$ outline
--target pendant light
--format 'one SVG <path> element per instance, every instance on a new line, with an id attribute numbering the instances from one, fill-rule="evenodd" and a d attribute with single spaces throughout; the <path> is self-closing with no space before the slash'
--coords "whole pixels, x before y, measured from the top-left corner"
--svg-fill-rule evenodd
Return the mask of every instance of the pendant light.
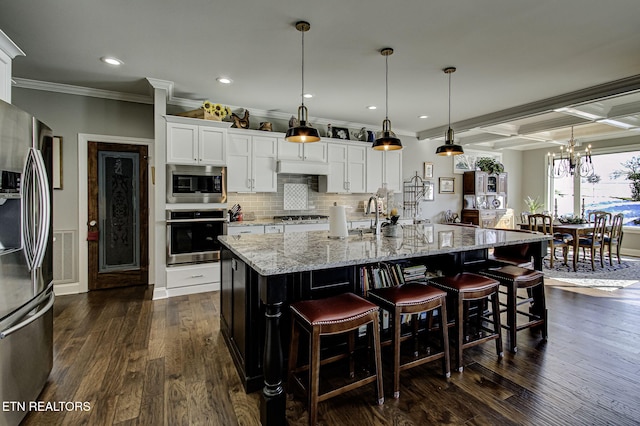
<path id="1" fill-rule="evenodd" d="M 382 130 L 372 146 L 373 150 L 379 150 L 383 151 L 392 150 L 400 150 L 403 148 L 400 139 L 396 137 L 394 133 L 391 130 L 391 124 L 388 118 L 388 57 L 394 52 L 392 48 L 385 48 L 380 51 L 381 55 L 385 56 L 385 84 L 386 88 L 385 99 L 386 104 L 385 109 L 385 118 L 382 126 Z"/>
<path id="2" fill-rule="evenodd" d="M 302 33 L 302 84 L 301 97 L 302 101 L 297 113 L 298 122 L 298 126 L 289 128 L 284 139 L 290 142 L 304 143 L 321 141 L 318 130 L 312 127 L 306 125 L 308 118 L 308 112 L 304 102 L 304 33 L 310 29 L 310 24 L 305 21 L 300 21 L 295 24 L 295 28 Z"/>
<path id="3" fill-rule="evenodd" d="M 449 110 L 448 129 L 445 135 L 445 144 L 438 147 L 436 151 L 436 155 L 446 156 L 459 155 L 464 153 L 462 146 L 454 143 L 454 132 L 451 126 L 451 74 L 456 71 L 456 67 L 448 67 L 444 69 L 445 73 L 449 75 Z"/>

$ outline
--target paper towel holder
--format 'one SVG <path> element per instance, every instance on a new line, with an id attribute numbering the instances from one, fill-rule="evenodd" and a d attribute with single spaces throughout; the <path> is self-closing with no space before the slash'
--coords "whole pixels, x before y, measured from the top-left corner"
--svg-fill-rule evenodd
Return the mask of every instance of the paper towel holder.
<path id="1" fill-rule="evenodd" d="M 331 228 L 333 224 L 332 225 L 332 221 L 331 212 L 330 215 L 330 219 L 329 217 L 330 223 L 330 231 L 328 237 L 329 239 L 333 239 L 340 240 L 347 238 L 348 234 L 348 230 L 345 229 L 347 235 L 332 235 L 332 230 Z M 334 202 L 332 206 L 337 207 L 337 202 Z M 346 216 L 345 218 L 345 226 L 346 224 Z"/>

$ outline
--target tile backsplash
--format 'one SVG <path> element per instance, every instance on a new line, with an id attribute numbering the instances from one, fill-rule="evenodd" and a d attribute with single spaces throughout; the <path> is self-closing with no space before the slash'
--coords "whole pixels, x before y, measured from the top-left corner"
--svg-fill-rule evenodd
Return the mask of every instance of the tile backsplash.
<path id="1" fill-rule="evenodd" d="M 318 192 L 318 176 L 289 174 L 278 174 L 278 187 L 276 193 L 229 193 L 227 202 L 230 206 L 237 203 L 241 205 L 244 213 L 253 212 L 258 219 L 281 215 L 310 214 L 329 215 L 329 208 L 334 202 L 347 207 L 347 215 L 363 214 L 365 209 L 364 202 L 370 196 L 366 194 L 330 194 Z M 284 184 L 308 184 L 308 210 L 284 210 Z"/>

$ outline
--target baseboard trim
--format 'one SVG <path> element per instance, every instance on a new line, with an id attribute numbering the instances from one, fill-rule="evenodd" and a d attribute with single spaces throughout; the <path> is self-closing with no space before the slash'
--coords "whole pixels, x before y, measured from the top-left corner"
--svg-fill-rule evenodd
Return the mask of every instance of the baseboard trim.
<path id="1" fill-rule="evenodd" d="M 173 288 L 168 288 L 164 287 L 158 288 L 154 288 L 153 300 L 165 299 L 167 298 L 186 295 L 207 292 L 220 291 L 220 283 L 211 283 L 209 284 L 204 284 L 189 286 Z"/>
<path id="2" fill-rule="evenodd" d="M 80 282 L 75 282 L 73 283 L 62 283 L 58 284 L 54 283 L 54 292 L 56 296 L 70 295 L 82 293 L 87 291 L 81 291 Z"/>

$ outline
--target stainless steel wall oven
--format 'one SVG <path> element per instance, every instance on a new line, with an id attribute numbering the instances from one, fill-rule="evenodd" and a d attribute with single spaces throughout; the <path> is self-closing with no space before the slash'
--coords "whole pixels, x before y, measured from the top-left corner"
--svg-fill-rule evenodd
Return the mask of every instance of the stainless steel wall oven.
<path id="1" fill-rule="evenodd" d="M 167 165 L 167 180 L 166 189 L 167 203 L 171 204 L 176 203 L 225 203 L 227 198 L 226 189 L 226 167 L 201 166 Z"/>
<path id="2" fill-rule="evenodd" d="M 224 224 L 226 220 L 226 209 L 209 209 L 205 210 L 167 210 L 167 265 L 191 264 L 218 261 L 220 257 L 220 244 L 217 237 L 224 233 Z"/>

